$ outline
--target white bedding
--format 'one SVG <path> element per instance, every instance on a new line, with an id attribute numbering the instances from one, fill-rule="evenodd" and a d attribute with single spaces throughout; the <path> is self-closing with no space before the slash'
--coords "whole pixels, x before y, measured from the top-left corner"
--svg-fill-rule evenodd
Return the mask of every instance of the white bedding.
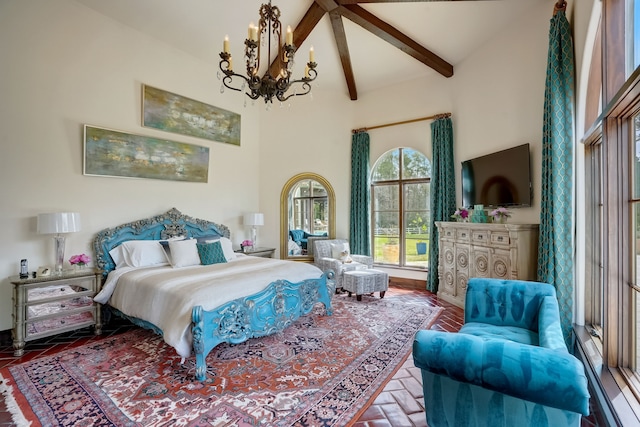
<path id="1" fill-rule="evenodd" d="M 101 292 L 93 298 L 96 302 L 108 303 L 125 314 L 148 321 L 163 330 L 164 341 L 173 346 L 181 357 L 188 357 L 192 350 L 191 322 L 192 308 L 199 304 L 206 310 L 210 310 L 232 300 L 260 292 L 273 282 L 282 279 L 295 283 L 308 279 L 319 278 L 323 273 L 313 264 L 240 255 L 227 263 L 177 268 L 166 266 L 139 268 L 125 267 L 110 272 Z"/>

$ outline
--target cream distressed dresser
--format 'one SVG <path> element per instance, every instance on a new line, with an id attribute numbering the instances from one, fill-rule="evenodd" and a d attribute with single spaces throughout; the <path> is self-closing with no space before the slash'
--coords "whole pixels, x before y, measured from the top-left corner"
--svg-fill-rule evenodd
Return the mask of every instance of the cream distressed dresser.
<path id="1" fill-rule="evenodd" d="M 435 222 L 439 235 L 439 251 L 438 270 L 439 280 L 438 297 L 457 306 L 464 308 L 465 297 L 467 282 L 470 277 L 484 277 L 504 279 L 535 280 L 537 271 L 538 224 L 508 224 L 447 222 Z"/>

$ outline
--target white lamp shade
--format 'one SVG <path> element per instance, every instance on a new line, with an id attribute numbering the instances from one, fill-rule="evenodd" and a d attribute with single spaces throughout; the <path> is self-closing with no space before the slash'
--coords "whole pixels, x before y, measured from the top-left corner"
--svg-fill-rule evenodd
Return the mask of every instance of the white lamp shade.
<path id="1" fill-rule="evenodd" d="M 37 230 L 39 234 L 54 234 L 76 232 L 80 231 L 81 228 L 80 213 L 44 213 L 38 215 Z"/>
<path id="2" fill-rule="evenodd" d="M 244 223 L 245 225 L 254 226 L 260 226 L 264 225 L 264 215 L 261 213 L 250 213 L 244 215 Z"/>

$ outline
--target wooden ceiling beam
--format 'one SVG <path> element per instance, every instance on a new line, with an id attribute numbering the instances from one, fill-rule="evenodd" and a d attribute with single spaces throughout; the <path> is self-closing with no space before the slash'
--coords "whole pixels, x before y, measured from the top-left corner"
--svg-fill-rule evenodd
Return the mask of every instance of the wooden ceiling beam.
<path id="1" fill-rule="evenodd" d="M 354 74 L 352 68 L 348 46 L 341 14 L 334 11 L 329 14 L 333 31 L 341 62 L 346 82 L 351 100 L 357 100 L 357 92 Z"/>
<path id="2" fill-rule="evenodd" d="M 439 2 L 462 1 L 490 1 L 488 0 L 337 0 L 340 5 L 344 5 L 366 3 L 407 3 L 414 2 L 418 3 L 427 2 Z"/>
<path id="3" fill-rule="evenodd" d="M 294 37 L 293 41 L 295 46 L 298 47 L 303 43 L 325 14 L 326 12 L 319 4 L 314 1 L 298 24 L 294 29 Z"/>
<path id="4" fill-rule="evenodd" d="M 381 38 L 419 61 L 430 67 L 445 77 L 451 77 L 453 74 L 453 66 L 400 31 L 391 25 L 383 21 L 360 6 L 354 4 L 341 6 L 337 10 L 341 15 Z"/>
<path id="5" fill-rule="evenodd" d="M 315 4 L 316 3 L 322 7 L 326 12 L 330 12 L 335 9 L 339 7 L 339 4 L 335 2 L 337 1 L 331 0 L 315 0 Z"/>
<path id="6" fill-rule="evenodd" d="M 325 14 L 327 12 L 318 3 L 314 1 L 309 8 L 294 30 L 293 44 L 297 47 L 301 46 L 308 36 Z M 278 58 L 275 58 L 273 62 L 270 64 L 269 71 L 272 76 L 276 76 L 280 71 L 279 67 L 280 65 Z"/>

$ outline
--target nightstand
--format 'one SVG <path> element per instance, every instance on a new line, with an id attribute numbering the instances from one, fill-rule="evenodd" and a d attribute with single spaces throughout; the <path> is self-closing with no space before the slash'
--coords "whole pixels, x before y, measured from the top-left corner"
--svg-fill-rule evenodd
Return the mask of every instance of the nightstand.
<path id="1" fill-rule="evenodd" d="M 9 277 L 10 281 L 13 285 L 13 336 L 14 356 L 18 357 L 23 355 L 25 342 L 53 335 L 94 325 L 96 335 L 101 334 L 102 325 L 100 304 L 93 302 L 93 296 L 98 292 L 98 288 L 101 281 L 101 275 L 93 269 L 63 271 L 62 274 L 43 277 L 21 279 L 17 276 Z"/>
<path id="2" fill-rule="evenodd" d="M 254 248 L 254 249 L 247 251 L 240 250 L 236 250 L 235 252 L 240 253 L 244 253 L 247 255 L 259 257 L 270 258 L 272 258 L 274 254 L 276 248 L 258 247 Z"/>

